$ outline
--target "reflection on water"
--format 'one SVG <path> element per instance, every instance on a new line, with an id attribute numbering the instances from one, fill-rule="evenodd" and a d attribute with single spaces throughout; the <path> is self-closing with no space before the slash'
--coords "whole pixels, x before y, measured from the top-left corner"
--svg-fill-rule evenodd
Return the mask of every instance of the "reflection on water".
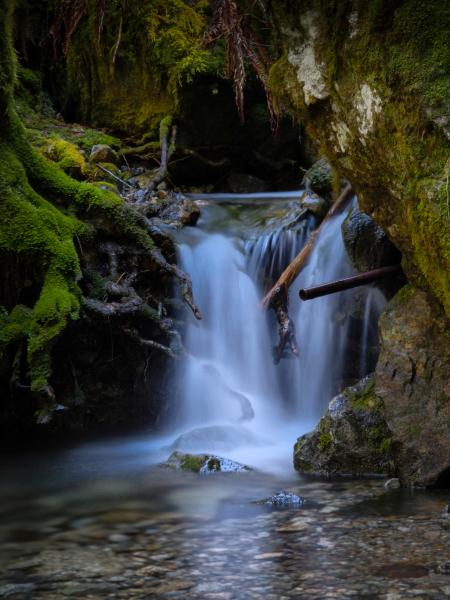
<path id="1" fill-rule="evenodd" d="M 447 519 L 440 513 L 449 499 L 445 493 L 385 491 L 382 480 L 328 481 L 262 472 L 201 477 L 154 466 L 160 458 L 161 441 L 142 436 L 80 445 L 61 452 L 21 458 L 2 461 L 0 536 L 0 597 L 19 599 L 100 598 L 318 598 L 387 598 L 394 588 L 399 598 L 416 597 L 418 587 L 424 598 L 443 598 L 450 582 L 440 570 L 448 558 L 449 534 Z M 307 498 L 304 507 L 280 511 L 254 502 L 284 489 Z"/>

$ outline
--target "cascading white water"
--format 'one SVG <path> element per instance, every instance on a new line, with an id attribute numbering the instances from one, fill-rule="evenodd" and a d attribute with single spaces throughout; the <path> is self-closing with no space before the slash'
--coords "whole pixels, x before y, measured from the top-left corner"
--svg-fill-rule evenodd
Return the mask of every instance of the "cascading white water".
<path id="1" fill-rule="evenodd" d="M 341 225 L 348 211 L 338 214 L 323 226 L 307 265 L 290 288 L 290 313 L 295 323 L 301 355 L 274 365 L 272 350 L 277 336 L 274 316 L 265 314 L 260 305 L 264 287 L 275 280 L 304 244 L 315 224 L 313 216 L 296 223 L 298 207 L 290 194 L 282 200 L 272 193 L 270 201 L 252 195 L 252 204 L 239 204 L 219 204 L 214 196 L 203 208 L 204 216 L 197 227 L 184 229 L 180 237 L 179 254 L 180 264 L 192 277 L 194 294 L 204 316 L 201 322 L 189 317 L 183 341 L 189 354 L 182 361 L 179 374 L 181 394 L 177 433 L 179 437 L 171 447 L 188 451 L 226 452 L 228 456 L 253 464 L 267 464 L 267 457 L 275 454 L 275 446 L 283 446 L 283 451 L 290 454 L 295 437 L 310 429 L 322 414 L 331 398 L 345 382 L 345 358 L 349 356 L 348 347 L 355 337 L 365 353 L 370 329 L 368 320 L 376 320 L 383 303 L 382 292 L 365 288 L 332 295 L 302 303 L 297 295 L 300 288 L 351 275 L 353 271 L 342 242 Z M 355 301 L 367 318 L 355 333 L 351 315 Z M 360 377 L 366 373 L 367 363 L 358 353 Z M 249 448 L 258 449 L 249 455 Z"/>

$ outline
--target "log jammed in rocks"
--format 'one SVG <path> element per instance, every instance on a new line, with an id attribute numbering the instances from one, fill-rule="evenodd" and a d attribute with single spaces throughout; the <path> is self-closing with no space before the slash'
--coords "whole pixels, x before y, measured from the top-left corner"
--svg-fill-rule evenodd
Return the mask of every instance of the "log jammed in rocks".
<path id="1" fill-rule="evenodd" d="M 401 265 L 391 265 L 369 271 L 350 277 L 330 282 L 309 288 L 304 288 L 299 291 L 300 298 L 304 301 L 331 294 L 371 283 L 378 280 L 401 272 Z"/>
<path id="2" fill-rule="evenodd" d="M 316 240 L 325 223 L 329 220 L 345 206 L 353 192 L 352 186 L 348 183 L 342 192 L 330 209 L 318 228 L 311 233 L 310 237 L 305 245 L 293 260 L 286 268 L 272 287 L 262 300 L 262 306 L 266 309 L 273 308 L 276 313 L 279 326 L 279 341 L 275 349 L 275 362 L 279 362 L 286 347 L 289 346 L 294 355 L 298 355 L 298 347 L 295 335 L 295 328 L 288 311 L 288 291 L 290 286 L 305 265 L 314 246 Z"/>

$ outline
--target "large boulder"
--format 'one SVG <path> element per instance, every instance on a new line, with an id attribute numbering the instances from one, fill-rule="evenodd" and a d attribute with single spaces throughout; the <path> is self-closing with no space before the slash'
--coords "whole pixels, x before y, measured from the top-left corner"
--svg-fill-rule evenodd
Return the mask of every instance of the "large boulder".
<path id="1" fill-rule="evenodd" d="M 381 267 L 399 263 L 401 259 L 401 254 L 387 236 L 384 230 L 367 214 L 358 209 L 353 209 L 342 225 L 342 235 L 346 251 L 355 269 L 362 272 Z"/>
<path id="2" fill-rule="evenodd" d="M 334 475 L 388 474 L 393 472 L 391 436 L 384 417 L 382 403 L 374 394 L 374 382 L 372 378 L 367 377 L 354 386 L 349 387 L 331 400 L 327 411 L 313 431 L 299 438 L 294 449 L 294 465 L 297 470 L 304 473 L 311 473 L 329 476 Z"/>
<path id="3" fill-rule="evenodd" d="M 394 441 L 396 467 L 402 483 L 425 486 L 449 484 L 450 475 L 450 380 L 449 375 L 450 353 L 450 326 L 438 304 L 425 293 L 406 285 L 389 303 L 380 320 L 380 331 L 381 351 L 375 375 L 375 394 L 383 402 L 385 417 Z"/>

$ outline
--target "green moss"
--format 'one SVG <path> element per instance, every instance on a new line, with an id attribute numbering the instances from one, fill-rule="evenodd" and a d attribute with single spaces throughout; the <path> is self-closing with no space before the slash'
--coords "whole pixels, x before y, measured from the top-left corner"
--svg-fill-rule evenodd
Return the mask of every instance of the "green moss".
<path id="1" fill-rule="evenodd" d="M 53 158 L 58 162 L 53 162 L 37 153 L 31 146 L 15 110 L 13 99 L 16 63 L 12 45 L 13 0 L 6 0 L 0 3 L 0 110 L 2 117 L 0 124 L 0 256 L 15 256 L 20 264 L 32 269 L 35 287 L 41 286 L 35 297 L 29 299 L 30 306 L 16 306 L 8 314 L 3 307 L 0 312 L 0 354 L 7 347 L 20 341 L 26 341 L 30 386 L 34 393 L 46 388 L 51 374 L 51 353 L 53 345 L 70 320 L 78 318 L 81 294 L 78 285 L 81 275 L 80 267 L 74 239 L 93 234 L 93 226 L 104 234 L 117 234 L 134 241 L 145 250 L 152 250 L 152 244 L 141 217 L 114 194 L 74 180 L 62 171 L 60 166 L 67 166 L 67 160 L 80 164 L 78 151 L 65 139 L 56 139 Z M 39 417 L 43 421 L 48 418 L 48 407 L 41 407 Z"/>
<path id="2" fill-rule="evenodd" d="M 185 471 L 191 471 L 197 473 L 199 472 L 205 461 L 205 455 L 184 455 L 182 459 L 180 464 L 180 468 Z"/>
<path id="3" fill-rule="evenodd" d="M 49 138 L 44 154 L 53 161 L 65 172 L 73 176 L 78 177 L 85 174 L 86 168 L 85 158 L 76 145 L 59 137 Z"/>
<path id="4" fill-rule="evenodd" d="M 94 145 L 107 145 L 116 150 L 120 149 L 121 145 L 121 141 L 116 137 L 98 130 L 92 129 L 86 129 L 82 135 L 78 137 L 77 141 L 82 148 L 89 152 Z"/>
<path id="5" fill-rule="evenodd" d="M 1 307 L 0 320 L 0 356 L 3 349 L 7 347 L 10 343 L 15 343 L 26 338 L 30 334 L 33 315 L 32 309 L 23 305 L 16 305 L 9 314 L 4 307 Z"/>
<path id="6" fill-rule="evenodd" d="M 346 388 L 343 393 L 350 401 L 354 410 L 356 411 L 361 410 L 378 410 L 381 404 L 375 395 L 375 383 L 373 378 L 368 378 L 366 383 L 361 387 L 359 386 Z"/>
<path id="7" fill-rule="evenodd" d="M 84 225 L 75 218 L 65 215 L 33 190 L 28 181 L 24 168 L 10 147 L 3 142 L 0 145 L 0 195 L 2 199 L 0 207 L 0 252 L 15 253 L 23 262 L 32 264 L 36 270 L 41 272 L 44 281 L 39 298 L 33 308 L 15 307 L 8 317 L 9 321 L 0 339 L 3 348 L 20 337 L 26 337 L 28 341 L 28 358 L 32 391 L 45 386 L 51 372 L 50 363 L 50 351 L 54 341 L 67 324 L 68 319 L 77 317 L 79 291 L 75 282 L 80 275 L 78 258 L 73 242 L 73 236 L 78 234 L 82 235 L 85 230 Z"/>
<path id="8" fill-rule="evenodd" d="M 333 440 L 332 435 L 329 433 L 322 433 L 319 438 L 319 447 L 321 451 L 325 451 L 331 447 Z"/>
<path id="9" fill-rule="evenodd" d="M 368 443 L 369 447 L 374 454 L 382 456 L 387 454 L 391 450 L 392 440 L 386 427 L 384 424 L 374 425 L 369 431 L 368 434 Z"/>
<path id="10" fill-rule="evenodd" d="M 79 108 L 80 118 L 96 125 L 106 126 L 118 131 L 146 131 L 157 132 L 159 123 L 165 115 L 175 113 L 178 106 L 180 90 L 200 74 L 223 72 L 225 63 L 224 51 L 206 49 L 203 44 L 203 36 L 208 23 L 209 1 L 201 0 L 193 4 L 178 0 L 145 0 L 138 3 L 129 3 L 125 12 L 118 4 L 110 3 L 105 13 L 102 35 L 98 37 L 97 6 L 93 1 L 88 3 L 87 17 L 82 21 L 71 41 L 67 58 L 67 68 L 69 83 L 69 93 Z M 114 63 L 110 49 L 116 46 L 120 21 L 122 24 L 121 37 Z"/>

